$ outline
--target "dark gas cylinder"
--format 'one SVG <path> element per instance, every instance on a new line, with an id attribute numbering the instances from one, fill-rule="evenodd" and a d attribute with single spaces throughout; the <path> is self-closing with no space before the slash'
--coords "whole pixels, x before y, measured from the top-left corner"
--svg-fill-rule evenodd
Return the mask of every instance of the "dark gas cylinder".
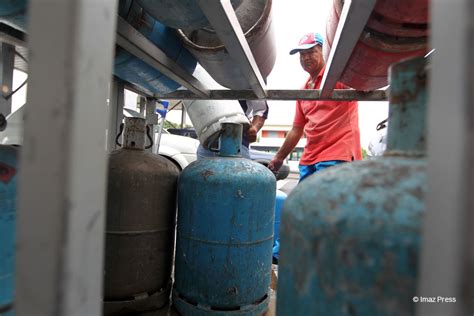
<path id="1" fill-rule="evenodd" d="M 17 173 L 18 155 L 18 147 L 6 145 L 0 145 L 0 315 L 9 316 L 13 314 L 14 278 L 14 271 L 16 212 Z"/>
<path id="2" fill-rule="evenodd" d="M 106 238 L 104 293 L 104 309 L 106 314 L 114 315 L 124 311 L 139 311 L 156 309 L 168 303 L 171 287 L 171 275 L 175 230 L 177 181 L 179 172 L 173 163 L 162 157 L 154 155 L 144 150 L 145 140 L 145 120 L 141 118 L 126 118 L 124 135 L 123 148 L 111 153 L 109 161 L 107 204 Z"/>
<path id="3" fill-rule="evenodd" d="M 183 315 L 260 315 L 268 308 L 268 291 L 271 273 L 274 215 L 276 184 L 274 175 L 261 164 L 240 157 L 241 132 L 242 128 L 240 124 L 223 123 L 223 133 L 220 140 L 220 157 L 205 159 L 194 162 L 185 169 L 180 176 L 178 194 L 178 225 L 175 276 L 175 286 L 173 292 L 173 303 Z"/>
<path id="4" fill-rule="evenodd" d="M 218 83 L 230 89 L 251 89 L 250 85 L 239 69 L 212 28 L 204 28 L 193 31 L 178 30 L 178 34 L 181 38 L 185 46 L 197 59 L 202 66 L 213 78 Z M 272 7 L 272 0 L 243 0 L 235 12 L 262 76 L 266 78 L 272 70 L 276 59 L 276 46 L 274 37 L 271 11 Z"/>
<path id="5" fill-rule="evenodd" d="M 406 58 L 425 55 L 427 51 L 428 25 L 428 0 L 378 0 L 372 13 L 349 59 L 345 69 L 339 81 L 357 90 L 371 90 L 387 86 L 387 73 L 390 65 Z M 326 61 L 329 56 L 342 10 L 344 0 L 333 0 L 333 5 L 329 13 L 326 28 L 326 40 L 323 46 L 323 54 Z"/>
<path id="6" fill-rule="evenodd" d="M 425 207 L 426 179 L 424 152 L 425 141 L 426 85 L 427 76 L 423 57 L 396 64 L 391 69 L 390 110 L 387 151 L 385 157 L 340 165 L 312 176 L 296 187 L 286 200 L 282 214 L 281 239 L 277 309 L 277 315 L 326 315 L 335 316 L 370 315 L 389 316 L 414 315 L 415 307 L 412 298 L 416 295 L 417 273 L 420 249 L 421 219 Z"/>

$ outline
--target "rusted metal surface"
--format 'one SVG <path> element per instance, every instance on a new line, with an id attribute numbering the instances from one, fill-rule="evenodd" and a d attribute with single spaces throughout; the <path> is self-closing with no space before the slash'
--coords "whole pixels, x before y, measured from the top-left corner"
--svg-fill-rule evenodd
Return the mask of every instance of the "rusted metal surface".
<path id="1" fill-rule="evenodd" d="M 275 194 L 276 190 L 275 177 L 267 168 L 250 160 L 241 158 L 217 157 L 197 161 L 188 166 L 182 173 L 179 182 L 178 207 L 179 205 L 175 279 L 173 302 L 182 315 L 260 315 L 267 309 L 269 299 L 268 292 L 271 276 L 271 260 L 272 254 Z M 237 136 L 236 144 L 240 144 L 241 131 L 230 131 L 229 135 Z M 230 146 L 234 151 L 233 156 L 238 147 Z"/>
<path id="2" fill-rule="evenodd" d="M 425 161 L 418 159 L 386 157 L 382 159 L 365 161 L 334 167 L 310 178 L 295 188 L 286 201 L 282 215 L 278 295 L 277 306 L 278 315 L 414 315 L 412 297 L 416 295 L 416 286 L 420 237 L 420 225 L 426 191 Z"/>
<path id="3" fill-rule="evenodd" d="M 419 57 L 393 65 L 390 69 L 390 91 L 389 100 L 390 104 L 389 113 L 389 123 L 387 133 L 388 138 L 387 143 L 387 153 L 394 152 L 407 152 L 424 154 L 426 149 L 426 116 L 428 72 L 426 66 L 426 58 Z"/>
<path id="4" fill-rule="evenodd" d="M 425 196 L 427 191 L 426 174 L 426 163 L 423 158 L 426 108 L 427 101 L 425 59 L 420 58 L 402 62 L 391 69 L 391 85 L 394 89 L 390 99 L 388 150 L 396 155 L 336 166 L 310 177 L 294 189 L 286 201 L 282 214 L 281 243 L 277 308 L 278 314 L 287 315 L 381 315 L 385 316 L 414 315 L 415 307 L 413 298 L 416 294 L 421 236 L 421 222 L 425 207 Z"/>
<path id="5" fill-rule="evenodd" d="M 169 301 L 171 286 L 171 274 L 174 245 L 176 209 L 176 191 L 179 171 L 173 164 L 163 157 L 153 155 L 144 151 L 145 120 L 140 118 L 127 118 L 124 138 L 125 147 L 111 153 L 109 160 L 109 170 L 107 208 L 104 296 L 104 312 L 110 315 L 125 311 L 140 311 L 160 308 Z"/>

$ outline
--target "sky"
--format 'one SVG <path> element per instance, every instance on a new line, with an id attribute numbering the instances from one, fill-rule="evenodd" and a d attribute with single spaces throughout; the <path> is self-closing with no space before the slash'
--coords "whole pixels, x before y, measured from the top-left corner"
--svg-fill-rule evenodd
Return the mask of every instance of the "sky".
<path id="1" fill-rule="evenodd" d="M 272 14 L 277 56 L 275 66 L 267 79 L 268 89 L 299 89 L 304 83 L 308 77 L 307 73 L 303 71 L 299 63 L 299 54 L 289 55 L 289 51 L 295 46 L 303 35 L 310 32 L 319 32 L 324 36 L 327 15 L 331 7 L 333 0 L 273 0 Z M 361 146 L 366 149 L 370 139 L 376 134 L 375 128 L 377 123 L 387 118 L 388 112 L 387 102 L 359 102 L 359 124 L 361 132 Z M 286 124 L 291 125 L 295 110 L 295 101 L 269 101 L 270 111 L 266 124 Z M 13 110 L 24 104 L 26 97 L 26 86 L 13 96 Z M 26 74 L 15 70 L 14 77 L 14 89 L 20 85 L 26 78 Z M 125 101 L 128 106 L 136 104 L 136 95 L 128 91 L 125 96 Z M 181 113 L 174 113 L 167 118 L 180 123 Z M 206 74 L 200 75 L 206 77 L 206 83 L 214 81 Z M 212 83 L 210 87 L 217 88 L 218 84 Z"/>

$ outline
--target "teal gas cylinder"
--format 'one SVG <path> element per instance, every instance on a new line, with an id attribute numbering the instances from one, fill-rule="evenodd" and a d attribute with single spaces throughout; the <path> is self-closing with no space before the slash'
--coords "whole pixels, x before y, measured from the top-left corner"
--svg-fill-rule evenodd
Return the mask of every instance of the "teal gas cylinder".
<path id="1" fill-rule="evenodd" d="M 261 164 L 239 157 L 242 131 L 241 125 L 232 123 L 224 123 L 220 143 L 220 156 L 196 161 L 183 170 L 179 180 L 178 191 L 178 211 L 177 244 L 175 267 L 175 286 L 173 292 L 173 303 L 182 315 L 237 315 L 241 316 L 260 315 L 267 309 L 269 299 L 268 293 L 271 277 L 274 213 L 276 185 L 275 176 Z"/>
<path id="2" fill-rule="evenodd" d="M 190 75 L 196 69 L 197 62 L 194 56 L 183 46 L 174 29 L 167 27 L 159 22 L 150 15 L 134 0 L 119 0 L 118 14 L 140 33 L 160 49 Z M 113 71 L 114 75 L 123 80 L 129 82 L 150 93 L 167 93 L 178 89 L 180 85 L 149 65 L 120 47 L 117 47 L 116 52 Z M 4 0 L 0 2 L 0 22 L 8 24 L 26 33 L 27 27 L 27 12 L 28 0 Z"/>
<path id="3" fill-rule="evenodd" d="M 287 199 L 282 214 L 281 239 L 277 310 L 277 316 L 298 315 L 350 316 L 357 315 L 377 315 L 387 316 L 414 315 L 415 307 L 412 299 L 416 295 L 417 273 L 420 249 L 421 219 L 425 207 L 424 198 L 426 193 L 425 132 L 425 118 L 427 98 L 426 85 L 428 77 L 424 58 L 416 58 L 393 65 L 390 71 L 390 107 L 387 152 L 383 158 L 344 164 L 334 167 L 312 176 L 297 186 Z"/>
<path id="4" fill-rule="evenodd" d="M 26 31 L 26 20 L 27 0 L 6 0 L 0 2 L 0 22 L 7 24 L 11 26 L 24 32 Z"/>
<path id="5" fill-rule="evenodd" d="M 14 278 L 15 235 L 16 215 L 17 170 L 18 160 L 18 147 L 6 145 L 0 145 L 0 315 L 5 316 L 13 315 Z"/>

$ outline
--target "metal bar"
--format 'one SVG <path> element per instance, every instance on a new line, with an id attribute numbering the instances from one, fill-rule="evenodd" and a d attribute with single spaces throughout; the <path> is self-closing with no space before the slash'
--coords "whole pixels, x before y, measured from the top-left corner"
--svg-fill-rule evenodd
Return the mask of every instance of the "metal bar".
<path id="1" fill-rule="evenodd" d="M 156 99 L 147 97 L 146 100 L 145 116 L 147 125 L 150 129 L 150 133 L 152 140 L 154 137 L 155 131 L 155 127 L 158 123 L 158 115 L 159 114 L 155 113 L 156 107 Z M 152 152 L 152 147 L 151 147 L 147 149 L 147 151 Z M 147 137 L 147 141 L 148 143 L 148 139 Z"/>
<path id="2" fill-rule="evenodd" d="M 108 108 L 109 112 L 109 123 L 107 131 L 107 150 L 110 152 L 117 149 L 115 139 L 119 131 L 120 125 L 123 119 L 124 95 L 124 83 L 121 81 L 114 78 L 110 86 L 109 104 Z"/>
<path id="3" fill-rule="evenodd" d="M 182 129 L 184 129 L 186 125 L 186 119 L 187 115 L 186 114 L 186 109 L 183 105 L 181 108 L 181 123 L 180 125 Z"/>
<path id="4" fill-rule="evenodd" d="M 321 94 L 321 90 L 315 90 L 311 89 L 309 90 L 266 90 L 267 95 L 266 100 L 323 100 L 348 101 L 352 100 L 367 101 L 387 101 L 387 96 L 385 90 L 376 90 L 367 92 L 354 90 L 333 90 L 329 97 L 323 97 Z M 210 90 L 210 94 L 209 97 L 204 98 L 194 94 L 192 92 L 185 90 L 177 90 L 177 91 L 160 96 L 155 94 L 155 98 L 175 100 L 196 100 L 200 99 L 219 100 L 255 100 L 259 98 L 250 90 Z"/>
<path id="5" fill-rule="evenodd" d="M 131 26 L 122 18 L 118 16 L 117 32 L 116 43 L 130 53 L 141 59 L 146 63 L 155 68 L 171 79 L 197 94 L 204 97 L 208 95 L 207 89 L 195 78 L 184 70 L 172 60 L 161 50 L 144 36 Z"/>
<path id="6" fill-rule="evenodd" d="M 335 37 L 331 49 L 326 67 L 321 84 L 322 94 L 325 97 L 329 96 L 343 72 L 355 46 L 361 34 L 374 7 L 376 0 L 354 0 L 356 1 L 346 0 L 344 4 L 340 19 L 337 27 Z"/>
<path id="7" fill-rule="evenodd" d="M 147 90 L 130 83 L 131 82 L 125 82 L 124 80 L 124 86 L 126 89 L 131 91 L 139 95 L 142 95 L 146 97 L 153 97 L 153 93 Z"/>
<path id="8" fill-rule="evenodd" d="M 257 65 L 244 34 L 231 4 L 230 0 L 213 1 L 203 0 L 197 0 L 198 3 L 224 45 L 232 58 L 243 74 L 247 79 L 256 96 L 260 99 L 266 97 L 266 85 Z"/>
<path id="9" fill-rule="evenodd" d="M 16 46 L 21 46 L 25 47 L 27 46 L 26 39 L 26 35 L 22 32 L 4 23 L 0 22 L 0 41 L 6 43 Z"/>
<path id="10" fill-rule="evenodd" d="M 159 114 L 155 113 L 156 107 L 156 99 L 152 98 L 146 98 L 146 111 L 145 115 L 146 121 L 147 124 L 156 125 L 158 122 L 158 115 Z"/>
<path id="11" fill-rule="evenodd" d="M 142 113 L 143 117 L 145 117 L 146 103 L 146 99 L 148 98 L 140 95 L 138 95 L 137 98 L 137 107 L 141 115 Z"/>
<path id="12" fill-rule="evenodd" d="M 107 122 L 107 104 L 108 85 L 111 80 L 117 1 L 100 1 L 80 0 L 58 1 L 29 0 L 29 27 L 30 71 L 27 102 L 24 124 L 24 141 L 19 170 L 16 258 L 16 282 L 15 313 L 19 316 L 42 315 L 101 316 L 102 296 L 106 172 L 105 130 Z"/>
<path id="13" fill-rule="evenodd" d="M 5 43 L 0 43 L 0 76 L 1 74 L 0 83 L 0 113 L 6 116 L 11 113 L 12 97 L 4 98 L 12 93 L 13 87 L 13 75 L 14 65 L 15 51 L 15 47 L 9 44 Z"/>
<path id="14" fill-rule="evenodd" d="M 428 153 L 427 176 L 428 182 L 427 209 L 424 217 L 420 277 L 417 295 L 427 297 L 456 297 L 456 303 L 428 303 L 416 305 L 418 316 L 447 315 L 471 315 L 474 311 L 474 237 L 473 233 L 474 221 L 473 205 L 474 199 L 472 192 L 474 173 L 472 162 L 474 158 L 474 135 L 471 130 L 474 123 L 474 108 L 472 104 L 474 97 L 474 68 L 472 61 L 474 46 L 472 16 L 474 12 L 474 2 L 470 0 L 447 1 L 443 0 L 433 0 L 430 7 L 431 15 L 431 46 L 437 49 L 432 55 L 432 69 L 430 79 L 430 93 L 428 109 Z"/>

